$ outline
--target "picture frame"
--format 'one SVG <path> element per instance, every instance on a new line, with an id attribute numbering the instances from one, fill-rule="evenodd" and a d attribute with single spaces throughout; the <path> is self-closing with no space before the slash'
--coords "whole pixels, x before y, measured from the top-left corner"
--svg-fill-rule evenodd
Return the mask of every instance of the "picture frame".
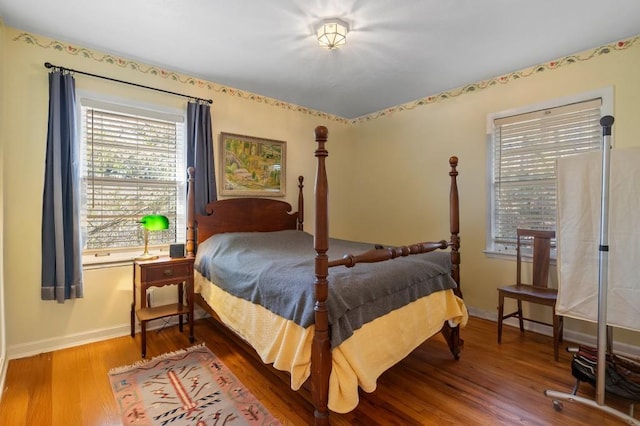
<path id="1" fill-rule="evenodd" d="M 222 132 L 220 136 L 220 157 L 219 161 L 220 195 L 237 196 L 264 196 L 268 197 L 285 196 L 286 192 L 286 142 L 237 134 Z"/>

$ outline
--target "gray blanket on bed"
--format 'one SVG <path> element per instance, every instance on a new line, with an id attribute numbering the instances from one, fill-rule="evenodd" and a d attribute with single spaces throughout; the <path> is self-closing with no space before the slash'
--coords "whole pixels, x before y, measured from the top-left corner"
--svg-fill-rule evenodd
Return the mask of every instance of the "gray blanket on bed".
<path id="1" fill-rule="evenodd" d="M 274 313 L 291 320 L 305 328 L 314 323 L 314 311 L 315 253 L 312 235 L 304 232 L 292 231 L 235 233 L 217 234 L 199 245 L 195 264 L 196 270 L 212 282 L 231 294 L 263 306 Z M 398 258 L 371 264 L 359 264 L 352 268 L 338 266 L 329 269 L 329 296 L 327 302 L 331 332 L 331 345 L 335 347 L 352 335 L 361 326 L 378 317 L 436 291 L 455 288 L 456 284 L 450 276 L 451 264 L 449 253 L 441 251 Z M 373 244 L 361 243 L 335 239 L 329 239 L 329 260 L 340 258 L 347 253 L 356 254 L 374 248 Z"/>

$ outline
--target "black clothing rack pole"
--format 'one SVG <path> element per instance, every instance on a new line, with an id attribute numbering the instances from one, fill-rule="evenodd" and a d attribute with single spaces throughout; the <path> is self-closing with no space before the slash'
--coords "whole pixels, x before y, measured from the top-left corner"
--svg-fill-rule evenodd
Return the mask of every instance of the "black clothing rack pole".
<path id="1" fill-rule="evenodd" d="M 553 398 L 554 408 L 558 411 L 562 410 L 561 400 L 565 400 L 591 406 L 619 418 L 630 425 L 640 425 L 640 421 L 634 418 L 632 414 L 628 415 L 605 404 L 606 366 L 607 350 L 611 350 L 610 333 L 607 324 L 607 305 L 608 273 L 609 269 L 608 254 L 609 249 L 608 242 L 609 194 L 610 161 L 611 147 L 611 130 L 615 118 L 611 116 L 603 116 L 600 121 L 603 130 L 602 157 L 601 215 L 600 228 L 599 260 L 597 334 L 597 361 L 596 384 L 596 401 L 575 395 L 578 387 L 574 388 L 574 393 L 567 393 L 549 390 L 544 391 L 545 396 Z"/>
<path id="2" fill-rule="evenodd" d="M 45 68 L 50 69 L 56 69 L 73 73 L 80 74 L 111 81 L 156 91 L 169 94 L 183 97 L 194 100 L 200 102 L 205 102 L 211 104 L 214 102 L 210 99 L 205 99 L 170 91 L 139 84 L 104 76 L 99 75 L 91 73 L 81 71 L 52 64 L 48 62 L 44 63 Z"/>

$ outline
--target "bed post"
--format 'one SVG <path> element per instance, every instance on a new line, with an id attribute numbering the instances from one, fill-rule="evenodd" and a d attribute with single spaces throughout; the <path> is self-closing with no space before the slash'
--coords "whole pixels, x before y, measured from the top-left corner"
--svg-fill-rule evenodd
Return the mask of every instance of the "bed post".
<path id="1" fill-rule="evenodd" d="M 304 177 L 299 175 L 298 180 L 298 186 L 299 190 L 298 199 L 298 213 L 297 230 L 303 231 L 304 217 L 304 205 L 303 190 L 304 184 L 303 186 Z"/>
<path id="2" fill-rule="evenodd" d="M 194 191 L 195 169 L 194 167 L 188 167 L 187 171 L 188 175 L 187 194 L 187 218 L 186 241 L 186 257 L 191 258 L 195 256 L 195 229 L 194 225 L 195 211 L 195 198 Z"/>
<path id="3" fill-rule="evenodd" d="M 449 173 L 451 178 L 450 189 L 450 231 L 451 235 L 449 244 L 451 259 L 451 275 L 458 287 L 453 291 L 458 297 L 462 297 L 462 293 L 460 287 L 460 255 L 459 250 L 460 246 L 459 229 L 459 198 L 457 184 L 457 180 L 458 172 L 456 168 L 458 163 L 458 159 L 455 155 L 449 158 L 451 169 Z M 464 343 L 460 336 L 460 327 L 451 327 L 448 321 L 445 322 L 441 331 L 451 351 L 457 361 L 460 357 L 461 349 Z"/>
<path id="4" fill-rule="evenodd" d="M 449 160 L 451 168 L 449 174 L 451 178 L 450 191 L 450 217 L 451 249 L 451 254 L 452 268 L 451 275 L 458 286 L 456 292 L 455 290 L 457 296 L 462 297 L 462 294 L 460 286 L 460 255 L 459 250 L 460 246 L 459 229 L 459 199 L 457 181 L 458 172 L 456 168 L 458 163 L 458 157 L 452 156 Z"/>
<path id="5" fill-rule="evenodd" d="M 328 313 L 326 305 L 328 294 L 328 255 L 328 183 L 326 174 L 325 159 L 328 155 L 325 145 L 328 134 L 327 128 L 319 125 L 315 130 L 315 138 L 318 145 L 315 154 L 317 161 L 317 169 L 315 187 L 315 199 L 316 203 L 314 247 L 316 252 L 315 261 L 315 318 L 315 331 L 312 345 L 311 366 L 311 390 L 314 407 L 315 426 L 329 425 L 328 395 L 329 385 L 329 378 L 332 366 L 330 340 L 328 324 Z"/>

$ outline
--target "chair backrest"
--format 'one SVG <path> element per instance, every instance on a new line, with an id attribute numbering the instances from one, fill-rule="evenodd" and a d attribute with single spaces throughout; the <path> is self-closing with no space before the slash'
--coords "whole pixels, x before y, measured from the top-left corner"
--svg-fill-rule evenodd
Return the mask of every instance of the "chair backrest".
<path id="1" fill-rule="evenodd" d="M 533 240 L 533 250 L 532 257 L 533 261 L 532 276 L 532 285 L 546 288 L 548 284 L 550 262 L 551 246 L 551 239 L 555 237 L 555 231 L 534 230 L 526 229 L 517 229 L 517 283 L 522 284 L 521 276 L 522 268 L 521 269 L 522 257 L 521 248 L 522 240 L 526 239 Z"/>

